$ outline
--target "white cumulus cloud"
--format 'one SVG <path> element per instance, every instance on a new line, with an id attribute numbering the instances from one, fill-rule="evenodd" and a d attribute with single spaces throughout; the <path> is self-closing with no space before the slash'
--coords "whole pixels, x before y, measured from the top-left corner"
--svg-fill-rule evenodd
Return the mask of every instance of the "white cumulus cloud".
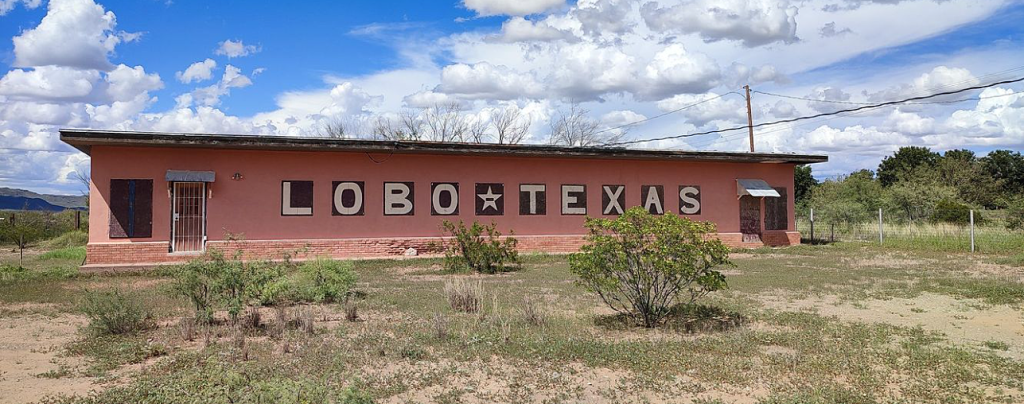
<path id="1" fill-rule="evenodd" d="M 508 15 L 517 16 L 536 14 L 559 7 L 565 4 L 565 0 L 463 0 L 463 6 L 476 12 L 478 16 Z"/>
<path id="2" fill-rule="evenodd" d="M 260 52 L 261 48 L 255 45 L 245 45 L 242 40 L 229 40 L 221 41 L 214 54 L 227 56 L 229 58 L 243 57 Z"/>
<path id="3" fill-rule="evenodd" d="M 177 72 L 175 76 L 180 82 L 185 83 L 199 82 L 211 79 L 214 70 L 218 64 L 213 60 L 208 58 L 203 61 L 193 63 L 181 73 L 181 71 Z"/>

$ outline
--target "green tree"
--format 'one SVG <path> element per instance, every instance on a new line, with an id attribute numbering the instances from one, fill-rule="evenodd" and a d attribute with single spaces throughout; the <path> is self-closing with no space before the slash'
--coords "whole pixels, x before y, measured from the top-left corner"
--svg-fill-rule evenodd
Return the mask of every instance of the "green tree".
<path id="1" fill-rule="evenodd" d="M 873 173 L 869 170 L 861 170 L 846 176 L 824 181 L 812 190 L 810 201 L 810 205 L 815 208 L 817 217 L 826 222 L 842 225 L 847 225 L 864 222 L 871 219 L 881 204 L 882 189 L 878 181 L 873 178 Z"/>
<path id="2" fill-rule="evenodd" d="M 794 176 L 794 191 L 796 204 L 804 201 L 810 197 L 811 190 L 820 183 L 812 176 L 812 169 L 810 165 L 799 165 L 795 167 Z"/>
<path id="3" fill-rule="evenodd" d="M 960 200 L 973 204 L 991 208 L 997 207 L 1001 191 L 1001 183 L 984 172 L 981 162 L 977 159 L 972 151 L 960 149 L 947 151 L 941 159 L 935 164 L 934 169 L 918 169 L 913 171 L 911 176 L 904 179 L 909 180 L 931 182 L 956 189 Z"/>
<path id="4" fill-rule="evenodd" d="M 716 229 L 714 223 L 693 221 L 673 214 L 653 215 L 641 207 L 632 207 L 616 219 L 588 218 L 586 222 L 589 234 L 581 251 L 569 256 L 570 270 L 577 278 L 577 283 L 598 295 L 609 307 L 646 327 L 656 327 L 669 312 L 671 308 L 682 296 L 684 304 L 691 304 L 708 293 L 727 287 L 725 276 L 715 268 L 731 264 L 728 258 L 729 249 L 714 236 Z"/>
<path id="5" fill-rule="evenodd" d="M 30 245 L 45 238 L 45 224 L 41 215 L 25 214 L 17 214 L 13 223 L 9 221 L 0 225 L 0 242 L 12 244 L 19 248 L 19 266 L 23 266 L 23 259 L 24 249 Z"/>
<path id="6" fill-rule="evenodd" d="M 1008 150 L 995 150 L 980 159 L 984 173 L 994 179 L 1002 182 L 1002 186 L 1004 190 L 1004 196 L 1010 196 L 1006 194 L 1020 194 L 1024 193 L 1024 156 L 1019 152 Z"/>
<path id="7" fill-rule="evenodd" d="M 877 174 L 880 182 L 883 187 L 887 187 L 893 185 L 903 176 L 919 167 L 932 167 L 938 162 L 940 155 L 925 147 L 910 146 L 908 147 L 902 147 L 893 155 L 884 158 L 879 166 Z"/>

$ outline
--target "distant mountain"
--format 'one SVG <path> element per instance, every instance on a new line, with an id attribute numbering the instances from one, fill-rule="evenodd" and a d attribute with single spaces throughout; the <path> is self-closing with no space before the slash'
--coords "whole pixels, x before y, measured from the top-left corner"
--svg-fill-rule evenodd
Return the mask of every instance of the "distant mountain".
<path id="1" fill-rule="evenodd" d="M 21 210 L 19 209 L 58 211 L 68 209 L 79 209 L 84 210 L 87 206 L 87 196 L 41 194 L 26 190 L 0 187 L 0 209 L 4 209 Z"/>

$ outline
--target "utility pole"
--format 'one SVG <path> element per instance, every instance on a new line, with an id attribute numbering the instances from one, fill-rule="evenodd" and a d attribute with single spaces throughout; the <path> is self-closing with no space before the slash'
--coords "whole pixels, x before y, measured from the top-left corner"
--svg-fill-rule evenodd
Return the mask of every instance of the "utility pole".
<path id="1" fill-rule="evenodd" d="M 754 136 L 752 118 L 751 102 L 750 89 L 749 85 L 745 85 L 744 87 L 746 91 L 746 102 L 748 122 L 750 152 L 754 153 Z"/>

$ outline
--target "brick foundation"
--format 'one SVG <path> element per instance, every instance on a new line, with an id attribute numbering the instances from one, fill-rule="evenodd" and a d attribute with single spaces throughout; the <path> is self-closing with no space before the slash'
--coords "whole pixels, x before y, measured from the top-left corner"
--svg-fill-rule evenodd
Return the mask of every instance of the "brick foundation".
<path id="1" fill-rule="evenodd" d="M 435 255 L 441 253 L 439 238 L 431 237 L 413 238 L 379 238 L 312 240 L 265 240 L 211 241 L 207 243 L 207 249 L 217 249 L 230 254 L 241 251 L 243 259 L 281 259 L 287 254 L 299 260 L 320 256 L 328 256 L 338 258 L 366 258 L 403 256 L 404 252 L 410 248 L 416 249 L 419 255 Z M 180 253 L 169 253 L 169 242 L 134 242 L 130 243 L 100 243 L 87 245 L 86 268 L 107 268 L 149 266 L 171 263 L 185 262 L 198 256 L 198 254 Z M 554 235 L 550 236 L 516 236 L 520 252 L 527 253 L 569 253 L 577 251 L 584 241 L 584 235 Z M 717 236 L 730 248 L 755 248 L 765 246 L 777 246 L 796 245 L 800 243 L 799 232 L 771 231 L 762 235 L 763 243 L 744 243 L 740 233 L 722 233 Z"/>

